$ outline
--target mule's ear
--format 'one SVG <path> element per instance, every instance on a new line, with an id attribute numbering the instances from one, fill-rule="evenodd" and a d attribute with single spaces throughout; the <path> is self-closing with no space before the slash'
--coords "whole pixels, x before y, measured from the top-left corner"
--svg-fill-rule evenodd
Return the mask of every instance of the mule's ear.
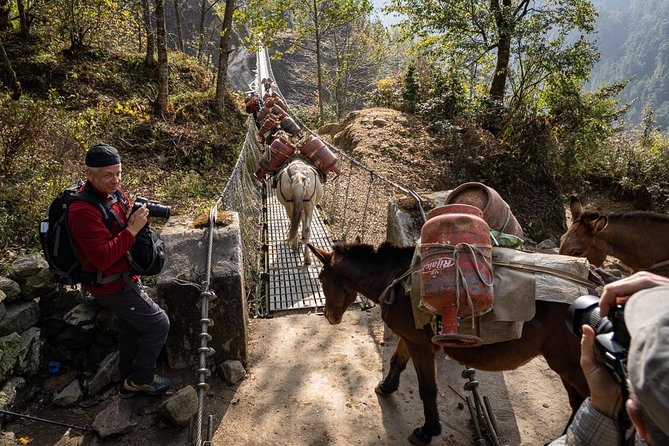
<path id="1" fill-rule="evenodd" d="M 332 256 L 333 254 L 332 253 L 314 246 L 311 243 L 307 244 L 308 247 L 315 256 L 325 265 L 327 265 L 331 263 Z"/>
<path id="2" fill-rule="evenodd" d="M 582 204 L 579 198 L 575 195 L 571 195 L 570 198 L 570 211 L 572 216 L 572 220 L 577 221 L 575 220 L 579 220 L 582 214 L 583 210 Z"/>
<path id="3" fill-rule="evenodd" d="M 592 225 L 593 231 L 596 233 L 601 231 L 605 229 L 608 224 L 608 218 L 605 216 L 600 216 Z"/>
<path id="4" fill-rule="evenodd" d="M 362 241 L 359 235 L 356 235 L 355 242 L 357 244 L 361 244 L 362 242 Z"/>

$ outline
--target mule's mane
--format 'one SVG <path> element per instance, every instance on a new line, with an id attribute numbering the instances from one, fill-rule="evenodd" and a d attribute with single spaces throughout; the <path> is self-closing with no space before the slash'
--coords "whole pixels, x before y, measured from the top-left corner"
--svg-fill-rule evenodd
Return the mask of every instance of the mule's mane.
<path id="1" fill-rule="evenodd" d="M 333 251 L 354 260 L 367 263 L 376 263 L 381 259 L 384 263 L 395 264 L 399 264 L 404 263 L 411 259 L 415 247 L 401 247 L 389 242 L 384 242 L 376 248 L 372 245 L 359 243 L 336 243 L 333 247 Z"/>
<path id="2" fill-rule="evenodd" d="M 627 221 L 632 220 L 636 221 L 639 220 L 660 223 L 669 223 L 669 216 L 667 215 L 657 213 L 648 211 L 639 211 L 619 212 L 605 213 L 597 211 L 584 211 L 579 219 L 589 219 L 593 220 L 603 215 L 611 219 L 622 220 Z"/>

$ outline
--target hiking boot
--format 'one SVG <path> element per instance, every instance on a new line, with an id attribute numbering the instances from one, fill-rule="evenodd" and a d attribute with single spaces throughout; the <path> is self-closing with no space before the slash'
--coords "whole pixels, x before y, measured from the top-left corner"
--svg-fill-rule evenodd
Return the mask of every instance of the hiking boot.
<path id="1" fill-rule="evenodd" d="M 130 377 L 124 381 L 119 393 L 122 398 L 126 398 L 138 393 L 144 393 L 154 395 L 161 394 L 167 391 L 171 384 L 170 379 L 155 374 L 151 383 L 143 384 L 138 384 L 133 382 Z"/>

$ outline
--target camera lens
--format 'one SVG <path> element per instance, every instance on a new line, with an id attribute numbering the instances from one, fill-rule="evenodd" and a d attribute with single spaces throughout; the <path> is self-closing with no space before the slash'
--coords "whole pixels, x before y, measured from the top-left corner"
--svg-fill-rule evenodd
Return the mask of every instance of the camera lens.
<path id="1" fill-rule="evenodd" d="M 147 207 L 149 210 L 149 215 L 153 217 L 168 218 L 170 217 L 171 210 L 170 206 L 163 205 L 155 203 L 147 203 Z"/>
<path id="2" fill-rule="evenodd" d="M 610 332 L 613 328 L 608 318 L 599 316 L 599 297 L 590 295 L 585 295 L 576 299 L 569 307 L 566 322 L 569 329 L 577 336 L 582 336 L 582 325 L 588 325 L 592 327 L 596 334 Z"/>

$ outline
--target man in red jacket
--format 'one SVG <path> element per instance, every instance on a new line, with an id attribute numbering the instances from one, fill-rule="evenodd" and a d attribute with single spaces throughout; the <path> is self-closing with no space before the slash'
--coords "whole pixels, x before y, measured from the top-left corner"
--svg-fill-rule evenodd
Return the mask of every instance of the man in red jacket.
<path id="1" fill-rule="evenodd" d="M 118 317 L 119 331 L 119 365 L 122 381 L 120 392 L 122 397 L 129 397 L 139 392 L 153 394 L 163 394 L 170 386 L 169 379 L 155 374 L 157 358 L 166 342 L 170 323 L 167 315 L 145 292 L 138 275 L 133 274 L 126 254 L 135 242 L 135 236 L 148 222 L 149 209 L 144 205 L 129 216 L 128 195 L 120 188 L 122 171 L 121 160 L 117 150 L 113 147 L 105 144 L 91 146 L 85 157 L 87 181 L 83 188 L 99 198 L 112 217 L 111 229 L 106 225 L 101 210 L 94 204 L 81 200 L 74 201 L 68 208 L 68 222 L 73 240 L 85 270 L 97 272 L 98 279 L 96 284 L 85 287 L 101 305 L 111 310 Z"/>

